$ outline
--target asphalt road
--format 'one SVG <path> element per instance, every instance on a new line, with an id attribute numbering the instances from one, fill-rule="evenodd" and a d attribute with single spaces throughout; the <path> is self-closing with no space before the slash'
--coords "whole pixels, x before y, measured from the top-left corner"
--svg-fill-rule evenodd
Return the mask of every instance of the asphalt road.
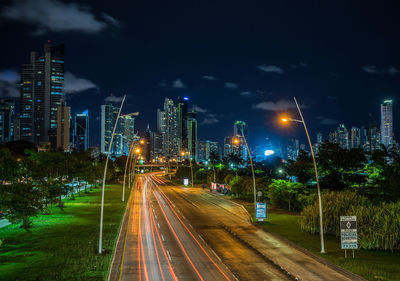
<path id="1" fill-rule="evenodd" d="M 183 216 L 177 211 L 175 206 L 158 187 L 157 183 L 151 176 L 139 176 L 133 194 L 134 198 L 130 202 L 131 206 L 128 217 L 128 221 L 122 254 L 123 258 L 119 269 L 118 280 L 236 280 L 235 276 L 229 270 L 196 232 Z"/>
<path id="2" fill-rule="evenodd" d="M 242 206 L 198 188 L 182 187 L 175 186 L 167 182 L 157 173 L 139 176 L 128 204 L 127 222 L 123 228 L 125 235 L 121 235 L 117 252 L 118 258 L 113 262 L 110 280 L 258 280 L 291 280 L 294 276 L 301 280 L 360 280 L 350 275 L 328 267 L 320 261 L 289 245 L 275 236 L 256 227 L 250 222 L 248 213 Z M 291 278 L 286 272 L 292 273 Z"/>

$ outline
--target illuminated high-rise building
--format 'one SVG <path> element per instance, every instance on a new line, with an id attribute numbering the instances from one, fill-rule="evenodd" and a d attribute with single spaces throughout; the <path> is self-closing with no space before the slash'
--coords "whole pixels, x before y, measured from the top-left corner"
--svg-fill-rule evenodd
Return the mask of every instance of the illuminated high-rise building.
<path id="1" fill-rule="evenodd" d="M 188 134 L 188 128 L 187 124 L 188 116 L 188 102 L 189 98 L 187 97 L 180 97 L 178 98 L 177 107 L 178 129 L 178 151 L 186 151 L 188 148 L 188 141 L 189 143 Z"/>
<path id="2" fill-rule="evenodd" d="M 86 151 L 89 147 L 89 118 L 88 109 L 83 112 L 75 115 L 74 130 L 73 145 L 75 150 L 79 152 L 81 152 Z"/>
<path id="3" fill-rule="evenodd" d="M 158 132 L 162 137 L 162 153 L 164 157 L 170 158 L 174 158 L 180 155 L 179 148 L 179 129 L 178 110 L 172 99 L 166 98 L 164 104 L 163 112 L 159 108 L 157 111 L 157 124 Z"/>
<path id="4" fill-rule="evenodd" d="M 392 146 L 393 142 L 393 119 L 392 100 L 385 100 L 381 105 L 381 126 L 380 130 L 381 136 L 381 142 L 385 147 L 389 147 Z"/>
<path id="5" fill-rule="evenodd" d="M 233 138 L 229 136 L 228 136 L 224 138 L 224 145 L 223 152 L 223 156 L 226 157 L 233 152 L 232 146 Z"/>
<path id="6" fill-rule="evenodd" d="M 197 160 L 197 127 L 196 112 L 192 111 L 187 113 L 187 130 L 188 148 L 187 148 L 190 153 L 190 160 L 198 161 Z"/>
<path id="7" fill-rule="evenodd" d="M 299 154 L 300 145 L 299 144 L 299 140 L 297 139 L 289 139 L 287 146 L 287 159 L 295 161 L 297 158 Z"/>
<path id="8" fill-rule="evenodd" d="M 115 106 L 111 103 L 107 103 L 102 105 L 101 106 L 101 146 L 100 150 L 102 154 L 107 154 L 113 131 L 113 128 L 116 120 L 118 116 L 119 108 Z M 114 151 L 118 151 L 118 141 L 113 140 L 113 144 L 111 148 L 111 153 L 109 154 L 113 155 Z"/>
<path id="9" fill-rule="evenodd" d="M 380 137 L 380 131 L 376 125 L 370 125 L 368 132 L 369 144 L 370 145 L 369 150 L 371 152 L 380 148 L 381 135 Z"/>
<path id="10" fill-rule="evenodd" d="M 339 146 L 344 149 L 349 149 L 349 134 L 347 129 L 345 125 L 341 123 L 337 129 L 337 133 L 338 141 Z"/>
<path id="11" fill-rule="evenodd" d="M 9 142 L 14 140 L 14 133 L 15 113 L 15 104 L 13 100 L 9 99 L 0 99 L 0 143 Z"/>
<path id="12" fill-rule="evenodd" d="M 351 129 L 351 133 L 350 148 L 359 148 L 361 145 L 361 130 L 358 128 L 354 126 Z"/>
<path id="13" fill-rule="evenodd" d="M 61 106 L 61 102 L 64 98 L 63 89 L 64 91 L 64 45 L 62 44 L 56 46 L 46 43 L 44 46 L 44 55 L 40 56 L 35 52 L 31 52 L 30 57 L 30 63 L 22 65 L 21 76 L 21 97 L 20 120 L 20 139 L 33 142 L 40 145 L 46 144 L 50 142 L 53 148 L 55 148 L 57 127 L 57 108 Z"/>

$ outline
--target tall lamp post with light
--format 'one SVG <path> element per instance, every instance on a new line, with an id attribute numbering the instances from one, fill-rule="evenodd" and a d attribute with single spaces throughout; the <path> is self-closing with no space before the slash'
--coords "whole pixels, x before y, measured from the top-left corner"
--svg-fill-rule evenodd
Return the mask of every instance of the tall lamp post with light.
<path id="1" fill-rule="evenodd" d="M 285 123 L 290 122 L 295 122 L 302 123 L 304 126 L 310 149 L 313 161 L 315 175 L 317 187 L 319 205 L 320 227 L 321 252 L 321 253 L 325 253 L 324 239 L 323 228 L 323 221 L 322 204 L 321 195 L 318 176 L 317 167 L 315 157 L 312 146 L 307 127 L 305 122 L 301 111 L 297 101 L 295 97 L 294 96 L 294 100 L 300 116 L 301 120 L 294 119 L 286 117 L 287 118 L 282 118 L 281 121 Z"/>
<path id="2" fill-rule="evenodd" d="M 119 110 L 113 129 L 110 142 L 109 144 L 107 156 L 105 164 L 105 166 L 103 178 L 102 190 L 101 205 L 100 222 L 99 241 L 99 246 L 98 253 L 101 254 L 102 252 L 102 241 L 103 223 L 104 203 L 105 183 L 107 170 L 109 158 L 110 157 L 111 149 L 113 142 L 113 140 L 118 122 L 121 112 L 126 96 L 127 95 L 124 95 Z"/>
<path id="3" fill-rule="evenodd" d="M 253 163 L 250 150 L 246 139 L 244 135 L 243 128 L 242 126 L 241 131 L 242 137 L 246 146 L 248 153 L 251 167 L 253 182 L 253 187 L 254 205 L 254 209 L 256 212 L 256 185 L 254 169 Z M 239 140 L 235 138 L 233 142 L 237 144 L 240 142 Z"/>
<path id="4" fill-rule="evenodd" d="M 189 157 L 190 166 L 191 170 L 191 184 L 193 188 L 194 184 L 193 170 L 191 156 L 190 150 L 186 151 L 188 152 L 183 151 L 181 152 L 181 156 L 185 156 L 187 153 Z"/>

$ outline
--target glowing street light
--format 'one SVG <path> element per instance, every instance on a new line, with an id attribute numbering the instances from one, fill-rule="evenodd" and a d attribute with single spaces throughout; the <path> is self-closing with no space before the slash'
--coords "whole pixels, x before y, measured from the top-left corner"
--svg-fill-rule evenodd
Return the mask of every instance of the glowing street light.
<path id="1" fill-rule="evenodd" d="M 302 113 L 295 97 L 294 96 L 294 100 L 300 116 L 301 120 L 294 119 L 285 117 L 281 118 L 281 121 L 285 123 L 289 122 L 296 122 L 301 123 L 305 126 L 304 127 L 308 141 L 309 144 L 312 157 L 314 166 L 315 178 L 316 178 L 318 197 L 319 205 L 320 227 L 321 250 L 321 253 L 325 253 L 324 241 L 323 226 L 323 221 L 322 204 L 321 195 L 318 177 L 316 162 L 312 146 L 306 124 L 303 117 Z"/>
<path id="2" fill-rule="evenodd" d="M 138 142 L 142 145 L 144 145 L 145 144 L 145 140 L 142 139 Z"/>

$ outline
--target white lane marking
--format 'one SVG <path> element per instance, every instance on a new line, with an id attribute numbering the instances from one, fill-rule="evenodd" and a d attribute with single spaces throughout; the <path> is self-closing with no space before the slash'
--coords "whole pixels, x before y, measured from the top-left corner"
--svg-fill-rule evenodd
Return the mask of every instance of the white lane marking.
<path id="1" fill-rule="evenodd" d="M 169 260 L 172 261 L 168 250 L 166 250 Z"/>
<path id="2" fill-rule="evenodd" d="M 186 219 L 184 215 L 181 216 L 183 217 L 181 218 Z"/>
<path id="3" fill-rule="evenodd" d="M 221 263 L 222 261 L 218 255 L 217 255 L 213 249 L 210 250 L 214 253 L 214 254 L 219 260 Z"/>
<path id="4" fill-rule="evenodd" d="M 200 239 L 204 242 L 206 241 L 202 238 L 203 237 L 199 235 Z"/>
<path id="5" fill-rule="evenodd" d="M 154 215 L 157 220 L 157 215 L 155 213 Z M 153 210 L 154 210 L 154 209 L 153 208 Z"/>
<path id="6" fill-rule="evenodd" d="M 157 225 L 159 229 L 160 227 L 159 223 L 158 222 Z"/>
<path id="7" fill-rule="evenodd" d="M 162 241 L 165 241 L 163 235 L 161 234 Z"/>
<path id="8" fill-rule="evenodd" d="M 193 229 L 194 229 L 192 225 L 189 223 L 189 226 Z"/>

